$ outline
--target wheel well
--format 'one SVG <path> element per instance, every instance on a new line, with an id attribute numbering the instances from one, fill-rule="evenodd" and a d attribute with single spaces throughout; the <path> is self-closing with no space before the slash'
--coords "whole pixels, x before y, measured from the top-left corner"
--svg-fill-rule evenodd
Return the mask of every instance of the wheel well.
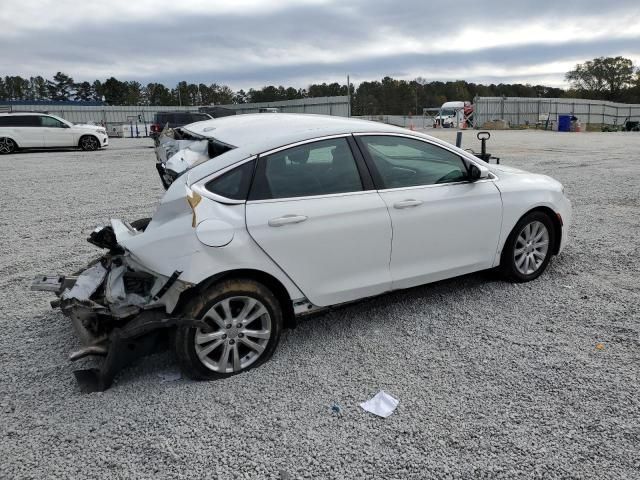
<path id="1" fill-rule="evenodd" d="M 0 136 L 0 138 L 6 138 L 10 140 L 15 144 L 16 148 L 19 148 L 19 144 L 18 143 L 14 138 L 7 136 Z"/>
<path id="2" fill-rule="evenodd" d="M 540 212 L 546 215 L 551 221 L 554 227 L 555 235 L 554 244 L 552 247 L 552 254 L 556 255 L 559 251 L 560 246 L 562 237 L 562 225 L 561 221 L 556 212 L 554 212 L 551 208 L 542 206 L 541 207 L 537 207 L 525 213 L 521 218 L 530 213 L 535 212 Z"/>
<path id="3" fill-rule="evenodd" d="M 279 302 L 282 308 L 284 324 L 285 328 L 295 328 L 296 324 L 296 320 L 291 300 L 287 290 L 281 282 L 270 274 L 258 270 L 246 269 L 239 269 L 220 273 L 212 276 L 201 282 L 195 287 L 185 291 L 181 294 L 174 311 L 178 311 L 192 299 L 199 295 L 211 285 L 223 279 L 241 278 L 254 280 L 262 284 L 271 290 Z"/>
<path id="4" fill-rule="evenodd" d="M 90 134 L 84 134 L 79 137 L 78 142 L 78 146 L 80 146 L 82 139 L 86 137 L 93 137 L 98 143 L 100 146 L 100 141 L 98 137 L 95 135 L 88 133 Z"/>

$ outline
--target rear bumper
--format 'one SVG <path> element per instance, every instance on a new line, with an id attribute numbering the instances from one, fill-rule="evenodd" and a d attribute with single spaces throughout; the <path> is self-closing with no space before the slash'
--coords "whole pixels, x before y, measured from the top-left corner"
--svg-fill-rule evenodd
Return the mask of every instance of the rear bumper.
<path id="1" fill-rule="evenodd" d="M 115 374 L 133 359 L 151 352 L 156 348 L 159 331 L 178 325 L 191 325 L 207 329 L 205 324 L 173 314 L 181 293 L 192 285 L 178 279 L 180 271 L 169 277 L 156 274 L 135 262 L 128 253 L 117 244 L 116 237 L 129 227 L 123 223 L 115 221 L 112 227 L 104 227 L 94 230 L 88 240 L 101 248 L 108 248 L 110 252 L 90 263 L 82 270 L 71 276 L 59 275 L 40 275 L 34 278 L 30 289 L 54 293 L 58 298 L 51 302 L 52 308 L 58 308 L 70 320 L 82 347 L 69 355 L 72 361 L 89 356 L 105 357 L 100 368 L 75 373 L 83 389 L 89 391 L 103 390 L 109 387 Z"/>

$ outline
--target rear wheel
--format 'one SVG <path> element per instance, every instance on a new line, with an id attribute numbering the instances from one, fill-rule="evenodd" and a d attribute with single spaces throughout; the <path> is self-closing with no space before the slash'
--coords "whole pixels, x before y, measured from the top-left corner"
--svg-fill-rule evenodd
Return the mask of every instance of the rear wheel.
<path id="1" fill-rule="evenodd" d="M 508 237 L 502 252 L 501 267 L 502 272 L 507 279 L 517 282 L 527 282 L 535 279 L 543 273 L 551 258 L 556 233 L 552 222 L 547 214 L 537 211 L 525 215 L 518 223 Z"/>
<path id="2" fill-rule="evenodd" d="M 175 349 L 181 368 L 188 377 L 198 380 L 204 380 L 227 377 L 258 366 L 270 358 L 278 343 L 283 322 L 280 304 L 272 292 L 260 283 L 247 279 L 223 280 L 214 285 L 192 301 L 186 308 L 185 316 L 201 320 L 207 324 L 208 328 L 179 327 L 176 333 Z"/>
<path id="3" fill-rule="evenodd" d="M 101 146 L 97 138 L 91 135 L 86 135 L 80 138 L 79 144 L 81 149 L 85 151 L 92 151 L 96 150 Z"/>
<path id="4" fill-rule="evenodd" d="M 9 154 L 15 152 L 17 149 L 17 145 L 13 139 L 6 137 L 0 137 L 0 154 Z"/>

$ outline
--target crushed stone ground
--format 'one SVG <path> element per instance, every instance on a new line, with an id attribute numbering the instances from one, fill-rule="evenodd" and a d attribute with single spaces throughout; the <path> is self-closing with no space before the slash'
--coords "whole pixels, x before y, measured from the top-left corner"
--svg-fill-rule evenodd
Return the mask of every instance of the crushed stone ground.
<path id="1" fill-rule="evenodd" d="M 0 157 L 0 367 L 0 478 L 385 478 L 640 478 L 640 463 L 640 216 L 640 134 L 494 131 L 488 150 L 502 158 L 502 163 L 553 176 L 563 183 L 575 207 L 571 243 L 538 281 L 520 285 L 508 284 L 485 272 L 386 295 L 304 320 L 296 330 L 286 332 L 272 360 L 258 369 L 221 381 L 198 383 L 170 374 L 176 363 L 171 353 L 154 354 L 123 372 L 109 391 L 86 395 L 78 390 L 67 355 L 78 344 L 65 317 L 49 308 L 50 294 L 28 291 L 36 273 L 71 273 L 100 252 L 84 240 L 92 229 L 112 217 L 130 220 L 150 215 L 162 192 L 149 139 L 112 139 L 108 149 L 96 152 L 69 151 L 21 153 Z M 368 414 L 357 406 L 382 389 L 401 401 L 387 420 Z M 480 150 L 473 131 L 464 133 L 464 146 Z M 438 131 L 437 135 L 453 142 L 455 131 Z M 332 412 L 332 405 L 340 406 L 340 416 Z"/>

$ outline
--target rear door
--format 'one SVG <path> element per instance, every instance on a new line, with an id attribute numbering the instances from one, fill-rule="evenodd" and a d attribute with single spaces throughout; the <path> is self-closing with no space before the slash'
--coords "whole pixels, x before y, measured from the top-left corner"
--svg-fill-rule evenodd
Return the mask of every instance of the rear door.
<path id="1" fill-rule="evenodd" d="M 12 135 L 20 148 L 35 148 L 42 147 L 44 143 L 43 133 L 40 127 L 39 115 L 10 115 L 9 127 L 13 133 Z"/>
<path id="2" fill-rule="evenodd" d="M 271 152 L 260 157 L 246 208 L 246 220 L 249 233 L 260 246 L 285 272 L 312 303 L 319 306 L 336 304 L 382 293 L 390 289 L 391 281 L 389 266 L 391 243 L 391 222 L 385 203 L 374 189 L 362 158 L 349 135 L 311 141 Z"/>

